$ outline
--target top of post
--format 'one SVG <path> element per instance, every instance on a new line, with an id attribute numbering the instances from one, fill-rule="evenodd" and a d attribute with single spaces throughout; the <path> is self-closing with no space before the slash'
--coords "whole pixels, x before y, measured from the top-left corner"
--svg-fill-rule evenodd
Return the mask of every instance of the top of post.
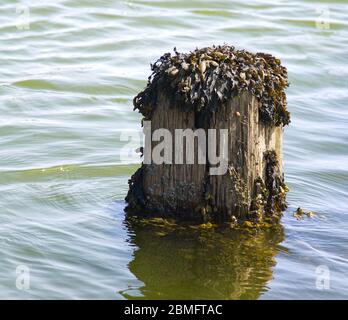
<path id="1" fill-rule="evenodd" d="M 245 50 L 237 50 L 234 46 L 223 45 L 203 48 L 187 53 L 179 53 L 174 47 L 174 54 L 166 53 L 151 66 L 152 72 L 146 88 L 134 98 L 134 108 L 139 110 L 146 119 L 151 119 L 153 110 L 156 108 L 157 96 L 161 91 L 170 98 L 174 105 L 185 111 L 204 112 L 215 112 L 221 104 L 246 90 L 255 96 L 260 102 L 259 112 L 261 121 L 265 124 L 273 126 L 283 126 L 290 123 L 290 115 L 286 107 L 286 100 L 285 89 L 288 85 L 287 70 L 278 59 L 269 54 L 261 53 L 252 53 Z"/>

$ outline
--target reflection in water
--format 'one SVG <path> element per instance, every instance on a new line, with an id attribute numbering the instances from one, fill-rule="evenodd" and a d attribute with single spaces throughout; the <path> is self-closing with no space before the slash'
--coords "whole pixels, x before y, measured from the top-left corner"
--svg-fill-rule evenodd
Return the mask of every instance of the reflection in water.
<path id="1" fill-rule="evenodd" d="M 142 298 L 149 299 L 257 299 L 263 292 L 267 290 L 266 285 L 272 276 L 272 268 L 275 264 L 275 257 L 280 248 L 279 244 L 284 238 L 283 229 L 280 225 L 269 230 L 248 232 L 244 231 L 204 229 L 198 227 L 180 226 L 169 223 L 165 223 L 160 219 L 154 219 L 151 223 L 137 222 L 127 222 L 130 235 L 130 241 L 136 248 L 129 266 L 130 271 L 144 283 L 139 292 L 127 291 L 122 293 L 125 298 L 130 299 Z"/>

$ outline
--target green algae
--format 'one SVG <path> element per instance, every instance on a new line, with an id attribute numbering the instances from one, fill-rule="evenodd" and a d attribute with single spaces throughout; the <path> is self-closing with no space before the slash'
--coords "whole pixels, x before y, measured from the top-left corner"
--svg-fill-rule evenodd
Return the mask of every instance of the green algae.
<path id="1" fill-rule="evenodd" d="M 233 223 L 228 222 L 222 223 L 216 223 L 212 221 L 201 223 L 198 220 L 184 221 L 179 218 L 171 217 L 173 218 L 153 216 L 133 215 L 126 215 L 126 224 L 136 226 L 142 228 L 152 228 L 157 236 L 163 237 L 172 233 L 193 231 L 197 232 L 201 232 L 206 234 L 211 233 L 221 233 L 228 232 L 228 230 L 233 230 L 237 232 L 247 234 L 263 232 L 273 229 L 277 230 L 282 226 L 278 223 L 274 223 L 275 221 L 269 218 L 266 218 L 261 221 L 237 220 Z"/>

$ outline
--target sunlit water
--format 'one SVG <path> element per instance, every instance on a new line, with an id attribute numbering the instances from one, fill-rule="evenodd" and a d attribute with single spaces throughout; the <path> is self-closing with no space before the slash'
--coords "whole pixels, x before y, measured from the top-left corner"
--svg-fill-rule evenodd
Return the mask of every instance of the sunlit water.
<path id="1" fill-rule="evenodd" d="M 346 1 L 183 1 L 94 1 L 90 0 L 18 1 L 2 0 L 0 6 L 0 207 L 0 298 L 102 298 L 113 299 L 136 298 L 212 298 L 234 299 L 243 298 L 261 299 L 348 298 L 348 106 L 348 5 Z M 265 51 L 280 57 L 288 69 L 291 85 L 287 92 L 292 124 L 286 128 L 284 149 L 286 180 L 291 190 L 288 195 L 289 207 L 282 221 L 283 228 L 253 235 L 171 227 L 131 225 L 124 222 L 124 198 L 127 191 L 127 180 L 136 169 L 140 159 L 134 154 L 121 162 L 120 153 L 125 144 L 121 137 L 140 132 L 140 115 L 132 111 L 132 99 L 146 84 L 150 63 L 175 46 L 181 51 L 224 42 L 253 51 Z M 16 268 L 24 265 L 30 270 L 30 289 L 25 291 L 17 277 Z M 298 206 L 317 212 L 315 218 L 298 221 L 291 216 Z"/>

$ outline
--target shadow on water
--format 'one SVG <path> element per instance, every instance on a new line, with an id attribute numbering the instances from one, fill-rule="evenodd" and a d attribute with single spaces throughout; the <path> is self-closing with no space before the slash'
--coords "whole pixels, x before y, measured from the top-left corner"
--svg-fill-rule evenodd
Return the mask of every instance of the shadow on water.
<path id="1" fill-rule="evenodd" d="M 136 248 L 133 254 L 133 259 L 129 264 L 129 269 L 143 284 L 135 295 L 133 290 L 120 293 L 127 299 L 257 299 L 263 292 L 267 291 L 267 283 L 272 277 L 272 268 L 275 264 L 275 257 L 280 249 L 279 243 L 284 239 L 283 229 L 280 225 L 271 229 L 248 232 L 247 231 L 206 229 L 199 227 L 177 225 L 161 219 L 155 219 L 150 222 L 138 221 L 127 221 L 127 226 L 129 233 L 129 240 Z"/>

